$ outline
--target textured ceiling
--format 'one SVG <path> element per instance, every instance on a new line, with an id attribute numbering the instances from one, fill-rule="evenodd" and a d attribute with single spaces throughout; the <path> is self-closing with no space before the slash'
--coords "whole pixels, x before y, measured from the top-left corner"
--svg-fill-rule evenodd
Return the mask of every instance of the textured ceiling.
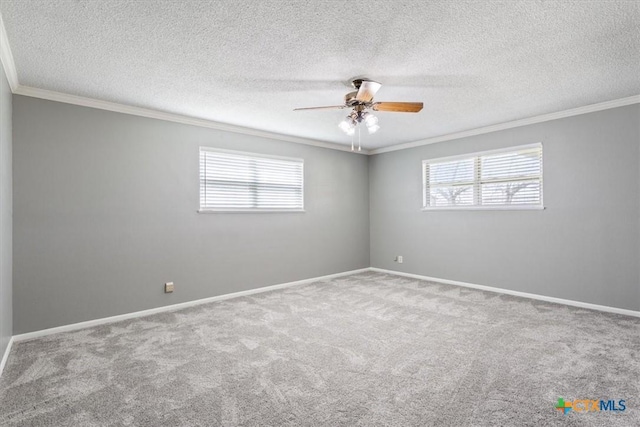
<path id="1" fill-rule="evenodd" d="M 278 1 L 50 1 L 2 0 L 0 5 L 21 85 L 41 88 L 307 138 L 345 144 L 351 140 L 336 127 L 347 111 L 292 112 L 292 108 L 341 104 L 350 77 L 365 76 L 384 83 L 375 100 L 382 101 L 424 101 L 426 107 L 418 114 L 378 113 L 381 129 L 376 135 L 362 137 L 365 148 L 378 148 L 640 94 L 640 3 L 636 1 L 437 1 L 427 2 L 377 1 L 357 2 L 335 1 L 292 2 Z"/>

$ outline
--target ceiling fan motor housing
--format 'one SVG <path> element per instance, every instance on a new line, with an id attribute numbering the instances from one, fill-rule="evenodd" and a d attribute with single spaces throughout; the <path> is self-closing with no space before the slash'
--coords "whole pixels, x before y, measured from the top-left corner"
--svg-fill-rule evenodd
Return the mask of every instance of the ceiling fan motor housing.
<path id="1" fill-rule="evenodd" d="M 366 79 L 354 79 L 351 83 L 355 91 L 350 92 L 345 95 L 345 104 L 351 107 L 359 105 L 365 105 L 364 101 L 356 100 L 359 89 L 364 81 L 371 81 Z"/>
<path id="2" fill-rule="evenodd" d="M 350 107 L 356 105 L 360 103 L 356 98 L 358 91 L 352 91 L 354 92 L 350 92 L 345 95 L 345 104 Z"/>

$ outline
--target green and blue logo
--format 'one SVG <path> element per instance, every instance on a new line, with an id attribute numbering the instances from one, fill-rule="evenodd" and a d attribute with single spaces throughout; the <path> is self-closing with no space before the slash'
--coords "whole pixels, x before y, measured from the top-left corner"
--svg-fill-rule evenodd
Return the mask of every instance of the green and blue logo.
<path id="1" fill-rule="evenodd" d="M 565 401 L 561 396 L 555 406 L 555 410 L 562 411 L 565 415 L 572 411 L 580 413 L 587 412 L 612 411 L 613 412 L 624 412 L 626 409 L 626 400 L 622 399 L 616 400 L 605 400 L 583 399 L 578 399 L 571 401 Z"/>

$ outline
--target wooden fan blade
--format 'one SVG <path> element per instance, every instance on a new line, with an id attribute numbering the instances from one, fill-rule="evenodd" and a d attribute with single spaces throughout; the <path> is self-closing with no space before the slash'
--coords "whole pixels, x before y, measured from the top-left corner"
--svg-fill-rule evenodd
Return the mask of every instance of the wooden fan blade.
<path id="1" fill-rule="evenodd" d="M 379 82 L 363 80 L 360 85 L 358 92 L 355 99 L 361 102 L 370 102 L 373 98 L 382 85 Z"/>
<path id="2" fill-rule="evenodd" d="M 423 102 L 377 102 L 373 104 L 372 109 L 376 111 L 401 112 L 409 112 L 416 113 L 422 110 L 423 106 Z"/>
<path id="3" fill-rule="evenodd" d="M 342 105 L 338 106 L 329 106 L 315 107 L 295 108 L 294 111 L 309 110 L 331 109 L 341 109 L 346 108 L 346 105 Z"/>

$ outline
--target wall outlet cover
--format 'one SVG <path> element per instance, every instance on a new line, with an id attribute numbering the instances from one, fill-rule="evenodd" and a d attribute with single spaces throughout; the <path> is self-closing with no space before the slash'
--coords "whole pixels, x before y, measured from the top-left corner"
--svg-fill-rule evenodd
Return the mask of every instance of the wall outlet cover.
<path id="1" fill-rule="evenodd" d="M 174 290 L 174 283 L 172 282 L 167 282 L 166 284 L 165 282 L 165 287 L 164 292 L 167 293 L 172 293 Z"/>

